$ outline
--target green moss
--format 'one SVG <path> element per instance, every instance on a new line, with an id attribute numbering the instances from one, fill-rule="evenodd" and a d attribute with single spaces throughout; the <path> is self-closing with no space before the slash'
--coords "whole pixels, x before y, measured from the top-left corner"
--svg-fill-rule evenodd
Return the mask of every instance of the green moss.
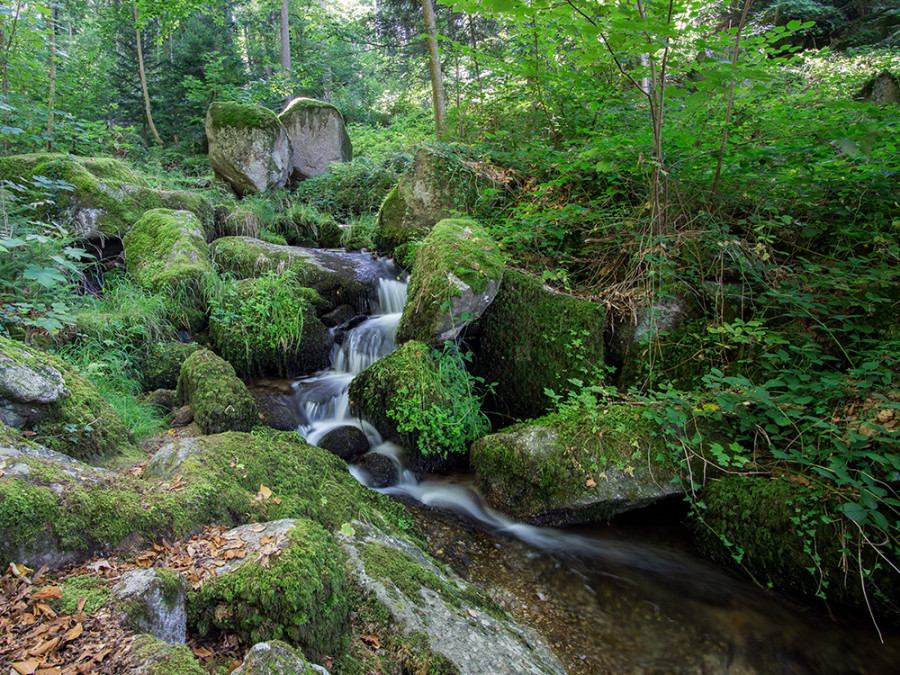
<path id="1" fill-rule="evenodd" d="M 397 331 L 397 340 L 403 342 L 412 339 L 430 343 L 448 313 L 453 314 L 452 300 L 462 294 L 453 280 L 453 276 L 470 287 L 475 294 L 483 294 L 491 281 L 499 284 L 503 276 L 504 268 L 503 256 L 489 235 L 474 220 L 458 219 L 446 219 L 437 223 L 416 252 L 408 293 L 408 298 Z M 451 320 L 464 321 L 462 316 L 452 316 Z"/>
<path id="2" fill-rule="evenodd" d="M 393 587 L 416 604 L 422 604 L 424 600 L 419 593 L 420 588 L 428 588 L 442 595 L 446 601 L 458 607 L 459 602 L 455 592 L 434 573 L 407 553 L 374 541 L 369 541 L 362 545 L 360 553 L 367 575 L 382 582 L 389 587 Z"/>
<path id="3" fill-rule="evenodd" d="M 132 644 L 130 660 L 135 667 L 141 665 L 144 675 L 207 675 L 207 671 L 202 668 L 187 645 L 173 645 L 162 642 L 149 635 L 139 635 Z"/>
<path id="4" fill-rule="evenodd" d="M 244 563 L 235 570 L 206 583 L 191 601 L 191 614 L 199 630 L 204 633 L 213 628 L 235 633 L 247 644 L 270 640 L 282 640 L 300 647 L 308 657 L 318 661 L 323 656 L 340 651 L 346 639 L 345 630 L 348 624 L 348 605 L 344 589 L 346 584 L 342 551 L 331 535 L 314 522 L 299 520 L 288 534 L 291 543 L 265 566 L 257 562 Z"/>
<path id="5" fill-rule="evenodd" d="M 316 308 L 324 303 L 315 290 L 301 286 L 292 272 L 279 275 L 271 273 L 258 279 L 246 279 L 225 284 L 213 302 L 210 320 L 210 335 L 218 352 L 231 363 L 242 376 L 276 375 L 286 377 L 308 374 L 328 366 L 332 342 L 329 331 L 316 316 Z"/>
<path id="6" fill-rule="evenodd" d="M 193 342 L 187 343 L 171 341 L 155 343 L 149 346 L 140 366 L 142 377 L 142 381 L 146 390 L 165 389 L 176 389 L 183 362 L 192 354 L 201 349 L 200 345 Z"/>
<path id="7" fill-rule="evenodd" d="M 538 281 L 518 272 L 507 269 L 498 295 L 473 327 L 480 336 L 476 349 L 476 373 L 486 381 L 496 383 L 494 395 L 489 395 L 490 409 L 508 418 L 528 419 L 541 416 L 550 409 L 552 401 L 544 392 L 547 388 L 561 395 L 571 387 L 570 379 L 593 380 L 604 366 L 604 331 L 606 315 L 604 306 L 546 290 Z"/>
<path id="8" fill-rule="evenodd" d="M 185 361 L 182 367 L 177 386 L 177 398 L 182 404 L 189 403 L 195 420 L 208 435 L 225 431 L 249 431 L 258 421 L 258 413 L 255 402 L 245 386 L 236 376 L 234 369 L 229 363 L 208 350 L 199 350 L 191 354 Z"/>
<path id="9" fill-rule="evenodd" d="M 106 605 L 111 591 L 105 584 L 105 578 L 94 575 L 80 575 L 72 577 L 66 578 L 62 584 L 62 598 L 48 602 L 59 614 L 75 614 L 80 600 L 86 599 L 82 610 L 90 615 Z"/>
<path id="10" fill-rule="evenodd" d="M 277 129 L 280 125 L 277 115 L 270 110 L 261 106 L 249 103 L 242 103 L 231 101 L 215 101 L 210 106 L 207 117 L 215 128 L 227 127 L 248 128 Z"/>
<path id="11" fill-rule="evenodd" d="M 303 286 L 313 287 L 322 277 L 322 271 L 302 253 L 291 247 L 272 244 L 261 240 L 248 237 L 223 237 L 213 242 L 211 249 L 213 259 L 217 265 L 240 279 L 260 277 L 270 272 L 280 273 L 292 271 Z"/>

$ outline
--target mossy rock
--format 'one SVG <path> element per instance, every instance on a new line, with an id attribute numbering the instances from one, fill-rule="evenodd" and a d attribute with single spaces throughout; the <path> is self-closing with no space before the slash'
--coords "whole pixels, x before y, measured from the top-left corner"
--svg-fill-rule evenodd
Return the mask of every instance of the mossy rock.
<path id="1" fill-rule="evenodd" d="M 199 663 L 188 646 L 183 644 L 169 644 L 156 639 L 152 635 L 141 634 L 131 644 L 127 658 L 128 670 L 128 675 L 207 675 L 207 671 Z"/>
<path id="2" fill-rule="evenodd" d="M 272 274 L 256 279 L 244 279 L 225 284 L 213 307 L 210 319 L 210 336 L 218 352 L 243 376 L 277 375 L 283 377 L 295 377 L 312 373 L 328 366 L 332 344 L 331 334 L 316 316 L 317 309 L 325 303 L 314 289 L 303 287 L 292 273 L 280 275 Z"/>
<path id="3" fill-rule="evenodd" d="M 346 639 L 349 609 L 345 593 L 344 557 L 333 536 L 316 523 L 299 518 L 288 531 L 284 547 L 267 554 L 265 563 L 252 554 L 243 562 L 205 583 L 190 600 L 192 620 L 202 634 L 213 628 L 235 634 L 246 644 L 270 640 L 281 640 L 301 648 L 308 657 L 318 660 L 323 656 L 340 652 Z"/>
<path id="4" fill-rule="evenodd" d="M 52 449 L 75 458 L 87 461 L 95 461 L 136 448 L 134 438 L 110 405 L 89 381 L 77 373 L 75 369 L 56 357 L 18 342 L 0 337 L 0 356 L 9 362 L 22 364 L 25 372 L 35 369 L 52 369 L 62 377 L 63 392 L 51 401 L 43 403 L 38 400 L 23 400 L 31 412 L 16 425 L 36 433 L 33 440 Z M 11 392 L 0 392 L 0 401 L 6 401 L 5 396 L 12 396 L 15 404 L 15 395 Z"/>
<path id="5" fill-rule="evenodd" d="M 571 378 L 590 382 L 598 377 L 604 366 L 604 333 L 606 314 L 604 306 L 545 289 L 541 283 L 519 272 L 507 270 L 497 296 L 478 321 L 471 327 L 476 358 L 475 373 L 489 383 L 495 383 L 494 392 L 486 400 L 485 409 L 509 419 L 525 419 L 539 417 L 549 411 L 553 402 L 545 393 L 545 388 L 561 395 L 572 387 Z"/>
<path id="6" fill-rule="evenodd" d="M 395 248 L 411 240 L 424 237 L 439 220 L 471 214 L 483 189 L 494 185 L 490 179 L 477 171 L 475 165 L 454 154 L 441 153 L 434 149 L 422 148 L 416 154 L 412 165 L 397 185 L 386 197 L 379 210 L 377 218 L 378 228 L 376 243 L 378 249 L 391 254 Z"/>
<path id="7" fill-rule="evenodd" d="M 870 604 L 876 610 L 897 615 L 897 603 L 900 598 L 900 581 L 896 572 L 884 564 L 870 547 L 862 546 L 862 563 L 867 570 L 873 570 L 864 595 L 856 562 L 857 538 L 856 528 L 844 528 L 839 518 L 830 523 L 819 522 L 817 518 L 809 519 L 809 514 L 822 509 L 818 503 L 821 498 L 811 487 L 784 479 L 764 476 L 728 476 L 709 482 L 699 496 L 706 508 L 696 510 L 691 525 L 696 545 L 701 553 L 724 565 L 737 566 L 760 583 L 813 596 L 823 591 L 828 600 L 843 602 L 865 608 Z M 847 548 L 854 552 L 848 562 L 844 552 Z M 813 558 L 813 553 L 819 557 L 819 564 Z M 734 556 L 741 558 L 739 566 Z M 821 584 L 824 577 L 827 587 Z"/>
<path id="8" fill-rule="evenodd" d="M 272 188 L 280 188 L 286 185 L 290 174 L 292 152 L 286 132 L 275 113 L 261 106 L 248 103 L 217 101 L 212 103 L 207 112 L 205 127 L 209 148 L 209 158 L 216 175 L 228 183 L 238 196 L 260 193 Z"/>
<path id="9" fill-rule="evenodd" d="M 194 342 L 165 341 L 153 343 L 146 350 L 146 355 L 141 360 L 140 368 L 142 381 L 145 391 L 152 391 L 160 389 L 170 390 L 176 388 L 184 361 L 193 353 L 201 349 L 200 345 Z"/>
<path id="10" fill-rule="evenodd" d="M 643 417 L 639 408 L 614 405 L 604 409 L 572 410 L 565 414 L 553 414 L 499 431 L 476 441 L 471 448 L 471 463 L 478 476 L 478 485 L 491 505 L 517 519 L 536 524 L 555 526 L 607 521 L 619 513 L 648 505 L 662 499 L 684 493 L 679 485 L 672 482 L 676 472 L 669 462 L 659 459 L 665 450 L 655 425 Z"/>
<path id="11" fill-rule="evenodd" d="M 301 651 L 294 649 L 284 642 L 274 640 L 255 644 L 246 655 L 240 667 L 233 671 L 231 675 L 284 675 L 288 673 L 292 675 L 327 675 L 328 671 L 319 666 L 315 666 L 308 661 Z"/>
<path id="12" fill-rule="evenodd" d="M 331 104 L 313 99 L 300 97 L 292 100 L 278 116 L 285 129 L 293 149 L 292 180 L 301 180 L 324 173 L 332 163 L 347 162 L 352 161 L 352 145 L 344 123 L 343 116 L 337 108 Z"/>
<path id="13" fill-rule="evenodd" d="M 228 431 L 248 431 L 259 422 L 258 413 L 255 402 L 243 382 L 237 378 L 233 367 L 227 361 L 206 349 L 193 352 L 183 364 L 177 385 L 177 396 L 180 404 L 190 404 L 195 420 L 207 435 Z"/>
<path id="14" fill-rule="evenodd" d="M 157 209 L 146 212 L 123 239 L 127 269 L 138 284 L 155 293 L 167 294 L 171 299 L 173 312 L 184 316 L 191 329 L 196 330 L 201 328 L 206 316 L 204 293 L 208 282 L 214 273 L 204 233 L 198 220 L 190 212 Z"/>
<path id="15" fill-rule="evenodd" d="M 37 153 L 0 158 L 0 179 L 22 184 L 29 183 L 35 175 L 70 184 L 74 189 L 56 189 L 51 203 L 45 207 L 47 215 L 66 223 L 71 234 L 82 236 L 96 235 L 121 236 L 148 210 L 162 208 L 191 211 L 199 220 L 205 232 L 211 232 L 214 211 L 206 198 L 196 193 L 153 189 L 147 177 L 135 171 L 121 161 L 109 158 L 85 158 L 62 154 Z"/>
<path id="16" fill-rule="evenodd" d="M 441 345 L 448 340 L 454 340 L 469 323 L 478 319 L 497 294 L 504 272 L 503 257 L 498 247 L 484 229 L 473 220 L 461 219 L 446 219 L 437 223 L 417 251 L 411 274 L 407 301 L 397 330 L 396 341 L 418 340 L 430 344 Z"/>

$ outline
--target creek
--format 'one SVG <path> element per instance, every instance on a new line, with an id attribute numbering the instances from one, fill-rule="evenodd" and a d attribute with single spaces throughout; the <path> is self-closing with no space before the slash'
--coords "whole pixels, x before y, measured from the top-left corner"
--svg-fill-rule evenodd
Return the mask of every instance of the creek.
<path id="1" fill-rule="evenodd" d="M 570 673 L 726 673 L 730 675 L 769 674 L 894 673 L 900 660 L 900 635 L 886 632 L 880 644 L 871 623 L 861 618 L 834 619 L 805 600 L 787 598 L 760 589 L 729 571 L 693 554 L 682 520 L 686 513 L 681 502 L 665 502 L 625 516 L 608 525 L 565 530 L 520 524 L 487 507 L 468 475 L 418 479 L 404 468 L 401 448 L 384 442 L 374 426 L 352 414 L 347 389 L 352 379 L 366 367 L 396 348 L 394 335 L 405 300 L 406 284 L 401 272 L 388 261 L 378 261 L 377 303 L 368 319 L 359 317 L 342 329 L 336 329 L 331 369 L 296 381 L 286 403 L 302 421 L 299 431 L 313 445 L 338 426 L 356 426 L 364 432 L 372 452 L 394 463 L 400 482 L 380 490 L 410 505 L 434 555 L 467 580 L 482 585 L 494 600 L 521 622 L 533 627 L 546 638 Z M 351 465 L 351 472 L 363 485 L 372 485 L 366 470 Z"/>

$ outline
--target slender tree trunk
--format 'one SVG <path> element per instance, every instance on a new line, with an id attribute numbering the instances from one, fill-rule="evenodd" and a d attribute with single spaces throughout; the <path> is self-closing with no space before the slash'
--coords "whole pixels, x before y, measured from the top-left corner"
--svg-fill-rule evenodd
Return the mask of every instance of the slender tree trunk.
<path id="1" fill-rule="evenodd" d="M 291 79 L 291 63 L 290 40 L 290 22 L 289 5 L 288 0 L 282 0 L 280 12 L 280 63 L 283 74 L 286 79 Z M 291 101 L 290 94 L 285 100 L 285 106 Z"/>
<path id="2" fill-rule="evenodd" d="M 429 58 L 436 132 L 439 139 L 443 139 L 445 132 L 445 102 L 440 61 L 437 47 L 435 15 L 432 0 L 422 0 L 426 31 L 426 37 L 429 54 Z"/>
<path id="3" fill-rule="evenodd" d="M 8 87 L 9 83 L 8 72 L 9 57 L 16 33 L 17 23 L 21 8 L 21 3 L 17 1 L 15 13 L 8 37 L 7 39 L 0 30 L 0 43 L 6 42 L 4 44 L 0 44 L 3 48 L 2 59 L 2 84 L 0 84 L 0 93 L 2 93 L 2 103 L 8 103 Z M 5 107 L 2 113 L 3 125 L 8 127 L 9 112 Z M 4 152 L 8 152 L 9 148 L 9 143 L 4 136 L 3 146 Z"/>
<path id="4" fill-rule="evenodd" d="M 139 74 L 144 102 L 147 124 L 155 140 L 163 147 L 164 144 L 158 133 L 152 118 L 148 88 L 147 86 L 142 46 L 142 38 L 140 29 L 138 9 L 135 2 L 133 0 L 133 6 Z"/>
<path id="5" fill-rule="evenodd" d="M 483 92 L 481 79 L 480 68 L 477 56 L 478 45 L 477 38 L 472 15 L 467 15 L 468 24 L 472 48 L 472 61 L 479 98 L 479 102 L 483 102 Z"/>
<path id="6" fill-rule="evenodd" d="M 49 48 L 48 71 L 49 86 L 48 99 L 48 116 L 46 150 L 51 153 L 53 149 L 52 137 L 54 124 L 54 113 L 53 109 L 55 102 L 56 74 L 56 68 L 55 64 L 56 56 L 56 45 L 55 41 L 56 23 L 58 10 L 56 3 L 51 3 L 50 30 L 49 28 L 48 43 Z"/>

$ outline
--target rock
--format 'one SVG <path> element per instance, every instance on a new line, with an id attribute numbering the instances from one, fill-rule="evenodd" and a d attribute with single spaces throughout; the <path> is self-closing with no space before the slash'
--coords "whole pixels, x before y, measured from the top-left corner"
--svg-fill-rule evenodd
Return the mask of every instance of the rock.
<path id="1" fill-rule="evenodd" d="M 173 645 L 156 639 L 150 635 L 139 635 L 131 645 L 127 660 L 128 669 L 126 675 L 207 675 L 207 671 L 203 669 L 189 648 L 184 644 Z"/>
<path id="2" fill-rule="evenodd" d="M 900 103 L 900 82 L 897 77 L 886 69 L 870 78 L 857 93 L 855 99 L 885 104 L 895 104 Z"/>
<path id="3" fill-rule="evenodd" d="M 460 213 L 468 214 L 474 206 L 480 193 L 487 187 L 495 187 L 494 181 L 478 169 L 475 163 L 466 161 L 455 155 L 442 154 L 432 149 L 422 148 L 416 154 L 412 165 L 396 187 L 386 197 L 378 212 L 378 233 L 376 238 L 377 248 L 389 254 L 397 247 L 413 239 L 423 237 L 440 220 L 453 217 Z"/>
<path id="4" fill-rule="evenodd" d="M 336 554 L 334 537 L 313 521 L 285 519 L 237 528 L 221 535 L 228 543 L 220 549 L 224 557 L 216 562 L 216 577 L 205 581 L 193 602 L 197 610 L 197 629 L 204 634 L 213 628 L 235 634 L 246 643 L 283 639 L 315 658 L 336 653 L 345 639 L 349 611 L 342 557 Z M 227 551 L 246 553 L 235 557 L 225 555 Z"/>
<path id="5" fill-rule="evenodd" d="M 208 200 L 200 194 L 180 191 L 166 191 L 151 188 L 147 177 L 133 170 L 121 161 L 109 158 L 85 158 L 62 154 L 37 153 L 0 158 L 0 179 L 22 184 L 30 182 L 35 175 L 67 183 L 74 189 L 56 191 L 53 199 L 40 207 L 42 214 L 69 225 L 69 235 L 85 237 L 94 235 L 121 236 L 148 210 L 162 208 L 191 211 L 200 221 L 205 231 L 211 231 L 213 210 Z"/>
<path id="6" fill-rule="evenodd" d="M 164 341 L 153 343 L 147 350 L 147 355 L 143 358 L 141 367 L 142 381 L 146 389 L 175 389 L 182 366 L 189 355 L 203 348 L 195 342 Z"/>
<path id="7" fill-rule="evenodd" d="M 136 447 L 132 436 L 110 405 L 100 394 L 95 387 L 62 360 L 22 343 L 0 337 L 0 423 L 35 432 L 33 440 L 53 449 L 78 459 L 93 461 Z"/>
<path id="8" fill-rule="evenodd" d="M 345 461 L 351 463 L 369 450 L 369 442 L 364 432 L 357 426 L 345 425 L 332 430 L 325 434 L 316 445 L 331 452 Z"/>
<path id="9" fill-rule="evenodd" d="M 233 365 L 235 370 L 243 377 L 271 376 L 294 377 L 313 373 L 328 366 L 332 343 L 329 332 L 316 316 L 317 308 L 326 304 L 315 290 L 303 287 L 291 271 L 280 276 L 244 279 L 226 283 L 222 295 L 214 302 L 209 323 L 209 333 L 216 350 Z"/>
<path id="10" fill-rule="evenodd" d="M 193 412 L 189 405 L 185 405 L 176 410 L 170 422 L 170 427 L 182 427 L 191 424 L 194 420 Z"/>
<path id="11" fill-rule="evenodd" d="M 260 423 L 271 428 L 281 431 L 296 431 L 302 422 L 298 413 L 284 404 L 284 395 L 276 391 L 265 389 L 251 389 L 250 393 L 256 403 L 260 416 Z"/>
<path id="12" fill-rule="evenodd" d="M 569 380 L 597 381 L 604 365 L 604 333 L 606 312 L 602 305 L 554 292 L 528 276 L 508 269 L 496 298 L 468 333 L 475 355 L 474 373 L 489 383 L 495 383 L 494 393 L 488 395 L 483 407 L 508 419 L 527 419 L 541 416 L 550 409 L 553 401 L 544 393 L 547 388 L 561 395 L 573 386 Z"/>
<path id="13" fill-rule="evenodd" d="M 248 431 L 259 421 L 257 408 L 245 385 L 236 376 L 233 368 L 229 363 L 208 350 L 201 350 L 195 352 L 188 357 L 182 368 L 177 387 L 177 396 L 180 403 L 190 405 L 196 421 L 207 434 L 213 434 L 225 431 Z"/>
<path id="14" fill-rule="evenodd" d="M 369 452 L 358 459 L 352 466 L 365 473 L 365 485 L 370 488 L 381 489 L 396 485 L 399 481 L 399 471 L 397 465 L 391 458 L 377 452 Z"/>
<path id="15" fill-rule="evenodd" d="M 504 272 L 502 255 L 490 236 L 473 220 L 455 220 L 445 219 L 436 224 L 417 251 L 410 279 L 408 297 L 396 334 L 397 343 L 415 339 L 439 347 L 447 340 L 454 340 L 469 323 L 479 318 L 497 294 Z"/>
<path id="16" fill-rule="evenodd" d="M 330 312 L 320 317 L 321 320 L 325 326 L 331 328 L 340 326 L 353 319 L 356 315 L 356 309 L 350 305 L 344 304 L 340 305 Z"/>
<path id="17" fill-rule="evenodd" d="M 216 175 L 229 184 L 238 196 L 260 193 L 272 188 L 283 188 L 287 183 L 291 169 L 291 147 L 283 125 L 272 111 L 254 104 L 215 101 L 207 112 L 205 128 L 209 146 L 209 158 Z"/>
<path id="18" fill-rule="evenodd" d="M 206 306 L 204 293 L 208 280 L 214 273 L 204 232 L 198 219 L 189 212 L 155 209 L 145 213 L 123 239 L 127 269 L 137 283 L 153 292 L 167 294 L 175 299 L 184 315 L 185 324 L 196 330 L 202 327 L 206 316 Z"/>
<path id="19" fill-rule="evenodd" d="M 185 582 L 178 573 L 160 568 L 153 569 L 136 569 L 125 572 L 118 583 L 113 588 L 111 594 L 111 604 L 126 616 L 126 622 L 131 629 L 137 632 L 149 633 L 159 640 L 171 644 L 184 644 L 186 637 Z"/>
<path id="20" fill-rule="evenodd" d="M 607 521 L 618 513 L 648 505 L 663 498 L 683 494 L 680 484 L 672 482 L 676 471 L 670 465 L 657 459 L 664 449 L 654 426 L 642 417 L 639 409 L 626 406 L 611 406 L 576 419 L 553 415 L 512 427 L 479 439 L 471 448 L 471 462 L 478 475 L 478 485 L 490 505 L 517 519 L 536 524 L 555 526 Z"/>
<path id="21" fill-rule="evenodd" d="M 533 631 L 515 622 L 501 609 L 450 571 L 438 567 L 410 542 L 384 533 L 372 526 L 355 521 L 352 525 L 353 535 L 336 534 L 348 556 L 348 568 L 352 577 L 390 613 L 394 631 L 409 636 L 418 632 L 424 633 L 428 648 L 450 662 L 442 666 L 456 669 L 461 675 L 551 673 L 565 672 L 545 641 Z"/>
<path id="22" fill-rule="evenodd" d="M 165 414 L 170 413 L 176 406 L 176 391 L 173 389 L 157 389 L 145 395 L 144 401 Z"/>
<path id="23" fill-rule="evenodd" d="M 301 180 L 323 173 L 333 162 L 348 162 L 352 160 L 352 145 L 344 124 L 343 117 L 337 108 L 333 105 L 309 98 L 296 98 L 290 102 L 278 117 L 284 127 L 293 149 L 291 176 L 293 180 Z"/>
<path id="24" fill-rule="evenodd" d="M 328 671 L 324 668 L 306 660 L 302 653 L 281 642 L 274 640 L 270 642 L 256 643 L 247 654 L 241 666 L 232 671 L 232 675 L 328 675 Z"/>

